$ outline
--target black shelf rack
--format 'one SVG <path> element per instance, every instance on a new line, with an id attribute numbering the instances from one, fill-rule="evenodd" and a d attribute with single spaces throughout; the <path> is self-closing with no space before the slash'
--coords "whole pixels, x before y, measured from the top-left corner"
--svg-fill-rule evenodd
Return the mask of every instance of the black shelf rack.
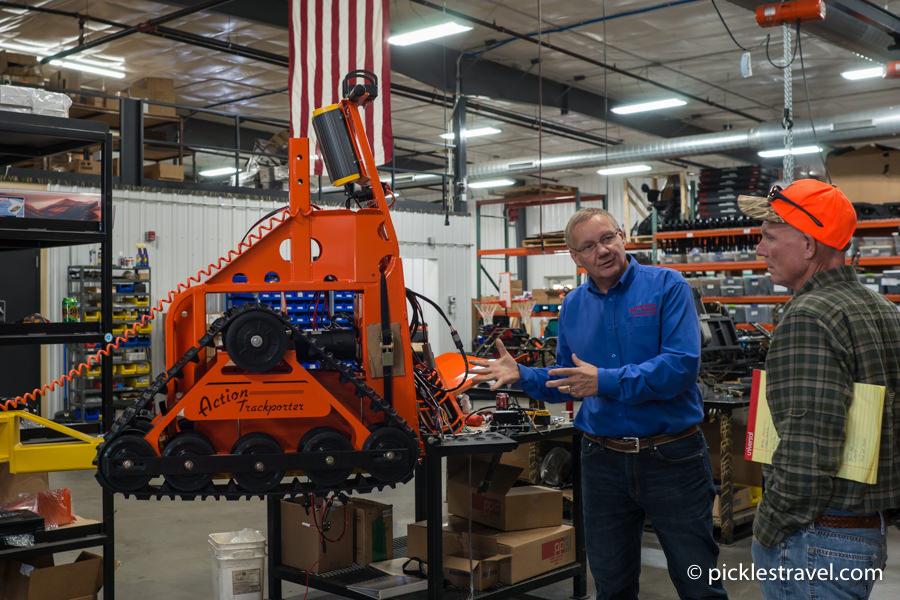
<path id="1" fill-rule="evenodd" d="M 417 468 L 415 479 L 415 521 L 427 520 L 428 590 L 402 596 L 413 600 L 462 600 L 469 597 L 469 591 L 444 587 L 442 537 L 443 459 L 448 456 L 507 452 L 524 443 L 563 438 L 571 439 L 573 462 L 573 524 L 575 532 L 575 562 L 511 585 L 498 584 L 475 595 L 476 600 L 513 598 L 556 582 L 572 578 L 574 599 L 587 599 L 586 559 L 580 483 L 581 462 L 580 458 L 581 434 L 571 425 L 542 428 L 538 431 L 519 432 L 508 435 L 492 432 L 446 437 L 429 435 L 424 438 L 426 452 L 422 462 Z M 267 501 L 267 524 L 269 544 L 268 565 L 268 586 L 270 600 L 282 600 L 282 580 L 298 583 L 341 597 L 363 600 L 371 597 L 346 588 L 373 576 L 369 567 L 356 566 L 328 573 L 315 574 L 281 564 L 281 522 L 280 497 L 268 496 Z M 395 546 L 395 555 L 405 555 L 402 542 L 400 550 Z"/>
<path id="2" fill-rule="evenodd" d="M 99 147 L 101 162 L 100 221 L 77 221 L 58 219 L 0 218 L 0 251 L 29 248 L 41 248 L 87 244 L 99 244 L 104 256 L 112 257 L 111 229 L 112 225 L 112 138 L 107 124 L 55 117 L 0 111 L 0 167 L 24 160 L 65 152 Z M 33 545 L 23 548 L 0 549 L 0 560 L 99 546 L 103 547 L 104 599 L 115 600 L 114 520 L 114 501 L 112 493 L 102 490 L 102 521 L 45 532 Z M 101 283 L 104 308 L 97 323 L 62 323 L 0 324 L 0 344 L 49 344 L 102 342 L 112 327 L 112 298 L 111 269 L 109 263 L 102 266 Z M 104 376 L 102 400 L 103 410 L 102 430 L 108 430 L 115 416 L 112 407 L 112 359 L 105 355 L 102 359 Z"/>

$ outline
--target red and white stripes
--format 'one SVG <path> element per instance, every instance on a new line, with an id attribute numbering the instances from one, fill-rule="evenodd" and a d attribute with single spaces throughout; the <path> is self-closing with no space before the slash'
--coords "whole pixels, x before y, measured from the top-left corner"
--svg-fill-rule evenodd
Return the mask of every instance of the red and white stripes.
<path id="1" fill-rule="evenodd" d="M 311 148 L 315 148 L 315 133 L 311 125 L 312 113 L 314 109 L 336 103 L 341 99 L 341 84 L 345 75 L 351 70 L 364 69 L 373 72 L 378 76 L 379 97 L 363 110 L 365 126 L 376 164 L 382 165 L 391 159 L 392 135 L 390 116 L 390 55 L 387 40 L 389 33 L 389 0 L 291 0 L 290 27 L 290 94 L 291 136 L 311 138 Z M 317 155 L 314 160 L 314 172 L 322 172 L 322 161 Z"/>

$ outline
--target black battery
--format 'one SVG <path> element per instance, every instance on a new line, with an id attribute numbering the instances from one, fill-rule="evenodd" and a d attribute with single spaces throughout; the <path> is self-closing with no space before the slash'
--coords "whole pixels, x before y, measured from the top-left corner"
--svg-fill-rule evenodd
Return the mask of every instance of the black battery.
<path id="1" fill-rule="evenodd" d="M 0 511 L 0 547 L 14 547 L 23 545 L 18 541 L 24 536 L 32 536 L 44 530 L 45 524 L 44 518 L 40 515 L 28 510 L 10 510 L 8 511 Z"/>

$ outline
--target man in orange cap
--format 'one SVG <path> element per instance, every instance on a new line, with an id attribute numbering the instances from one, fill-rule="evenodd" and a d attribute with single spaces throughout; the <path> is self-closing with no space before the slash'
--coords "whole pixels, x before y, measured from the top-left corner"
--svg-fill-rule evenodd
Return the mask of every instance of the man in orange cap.
<path id="1" fill-rule="evenodd" d="M 870 569 L 883 569 L 886 559 L 885 512 L 900 506 L 900 403 L 900 342 L 900 313 L 891 302 L 859 283 L 854 267 L 846 266 L 845 253 L 856 227 L 855 210 L 845 195 L 834 186 L 806 178 L 783 189 L 774 188 L 767 198 L 739 197 L 739 206 L 746 215 L 764 220 L 757 255 L 764 257 L 773 282 L 791 288 L 794 293 L 776 329 L 766 360 L 767 382 L 766 397 L 780 441 L 770 466 L 764 466 L 766 488 L 754 522 L 753 567 L 768 574 L 759 580 L 764 598 L 867 598 L 879 576 Z M 844 446 L 848 412 L 855 382 L 886 386 L 876 484 L 872 485 L 837 477 Z"/>

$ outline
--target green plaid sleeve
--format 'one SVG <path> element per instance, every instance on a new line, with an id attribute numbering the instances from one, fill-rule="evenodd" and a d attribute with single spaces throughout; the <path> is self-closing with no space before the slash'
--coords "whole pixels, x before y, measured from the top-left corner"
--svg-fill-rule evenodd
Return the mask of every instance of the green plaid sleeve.
<path id="1" fill-rule="evenodd" d="M 813 313 L 802 310 L 789 310 L 778 327 L 766 361 L 768 383 L 766 393 L 775 426 L 781 439 L 773 458 L 772 467 L 766 469 L 766 489 L 754 523 L 754 534 L 758 541 L 769 548 L 789 533 L 809 524 L 822 512 L 833 493 L 833 478 L 839 468 L 845 436 L 846 414 L 852 398 L 853 385 L 846 373 L 851 372 L 846 340 L 842 341 L 841 328 L 832 323 L 826 324 Z"/>

